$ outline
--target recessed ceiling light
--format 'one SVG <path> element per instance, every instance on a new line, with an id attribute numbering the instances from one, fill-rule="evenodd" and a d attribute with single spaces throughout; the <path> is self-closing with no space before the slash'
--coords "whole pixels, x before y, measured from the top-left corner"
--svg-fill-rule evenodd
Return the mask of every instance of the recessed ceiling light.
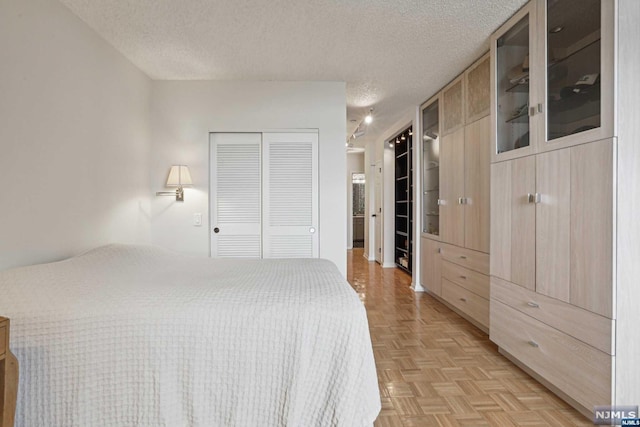
<path id="1" fill-rule="evenodd" d="M 549 33 L 554 34 L 561 32 L 564 28 L 564 26 L 557 26 L 549 30 Z"/>
<path id="2" fill-rule="evenodd" d="M 406 138 L 404 134 L 403 134 L 400 139 L 403 141 L 407 139 Z"/>

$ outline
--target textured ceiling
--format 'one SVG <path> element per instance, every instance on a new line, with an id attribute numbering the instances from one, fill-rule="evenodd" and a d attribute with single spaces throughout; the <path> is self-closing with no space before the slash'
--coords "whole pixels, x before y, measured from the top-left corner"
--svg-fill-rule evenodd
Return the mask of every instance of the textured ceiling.
<path id="1" fill-rule="evenodd" d="M 229 80 L 316 81 L 345 81 L 347 85 L 347 129 L 352 132 L 370 108 L 375 107 L 375 121 L 355 145 L 361 145 L 377 137 L 416 105 L 422 102 L 488 49 L 487 37 L 524 4 L 526 0 L 175 0 L 60 0 L 77 15 L 153 79 L 192 80 L 225 79 Z"/>

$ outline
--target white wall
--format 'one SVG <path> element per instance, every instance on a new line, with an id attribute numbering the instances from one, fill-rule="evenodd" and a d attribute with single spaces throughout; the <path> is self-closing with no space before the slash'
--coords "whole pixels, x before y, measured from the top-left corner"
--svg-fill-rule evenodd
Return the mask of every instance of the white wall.
<path id="1" fill-rule="evenodd" d="M 364 158 L 364 152 L 360 152 L 358 153 L 347 153 L 347 173 L 346 177 L 347 195 L 347 249 L 353 249 L 353 194 L 352 173 L 365 173 Z M 365 186 L 370 185 L 366 181 Z"/>
<path id="2" fill-rule="evenodd" d="M 0 269 L 61 259 L 93 247 L 110 242 L 149 242 L 148 121 L 150 90 L 150 80 L 59 2 L 47 0 L 1 0 L 0 5 L 0 181 L 3 187 L 0 202 Z"/>
<path id="3" fill-rule="evenodd" d="M 320 256 L 335 262 L 342 274 L 346 276 L 346 223 L 343 216 L 346 211 L 346 188 L 344 182 L 346 171 L 345 135 L 346 131 L 346 108 L 345 83 L 327 82 L 264 82 L 230 81 L 154 81 L 151 108 L 151 134 L 152 138 L 151 173 L 152 191 L 163 190 L 169 166 L 179 163 L 189 165 L 195 187 L 186 189 L 184 203 L 177 203 L 169 197 L 154 197 L 151 204 L 152 237 L 155 244 L 187 253 L 206 255 L 210 253 L 210 228 L 208 223 L 209 161 L 209 132 L 261 131 L 271 129 L 319 128 L 320 234 Z M 192 226 L 193 213 L 203 213 L 203 225 L 199 227 Z"/>

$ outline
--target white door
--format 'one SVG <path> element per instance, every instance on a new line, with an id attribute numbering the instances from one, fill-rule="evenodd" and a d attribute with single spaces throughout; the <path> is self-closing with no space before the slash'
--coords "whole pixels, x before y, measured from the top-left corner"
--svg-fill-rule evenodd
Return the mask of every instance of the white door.
<path id="1" fill-rule="evenodd" d="M 211 237 L 211 257 L 241 257 L 260 258 L 262 254 L 261 229 L 261 157 L 262 133 L 211 133 L 210 138 L 210 211 Z"/>
<path id="2" fill-rule="evenodd" d="M 378 161 L 375 165 L 375 212 L 371 215 L 375 223 L 375 260 L 382 265 L 382 226 L 383 222 L 382 213 L 382 162 Z"/>
<path id="3" fill-rule="evenodd" d="M 286 258 L 310 258 L 319 256 L 318 217 L 318 133 L 212 133 L 210 139 L 210 175 L 211 257 Z"/>
<path id="4" fill-rule="evenodd" d="M 319 256 L 318 221 L 318 133 L 263 133 L 263 224 L 262 229 L 264 258 L 310 258 Z"/>

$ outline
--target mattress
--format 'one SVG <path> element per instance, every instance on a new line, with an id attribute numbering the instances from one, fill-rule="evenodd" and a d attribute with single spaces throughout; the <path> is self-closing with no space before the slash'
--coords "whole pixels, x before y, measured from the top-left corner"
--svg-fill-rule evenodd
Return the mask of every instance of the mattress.
<path id="1" fill-rule="evenodd" d="M 123 426 L 352 426 L 372 425 L 381 407 L 366 313 L 360 299 L 330 261 L 314 259 L 280 260 L 215 259 L 183 256 L 151 246 L 108 245 L 64 261 L 8 270 L 0 272 L 0 314 L 11 319 L 11 348 L 21 364 L 16 425 L 20 427 Z"/>

